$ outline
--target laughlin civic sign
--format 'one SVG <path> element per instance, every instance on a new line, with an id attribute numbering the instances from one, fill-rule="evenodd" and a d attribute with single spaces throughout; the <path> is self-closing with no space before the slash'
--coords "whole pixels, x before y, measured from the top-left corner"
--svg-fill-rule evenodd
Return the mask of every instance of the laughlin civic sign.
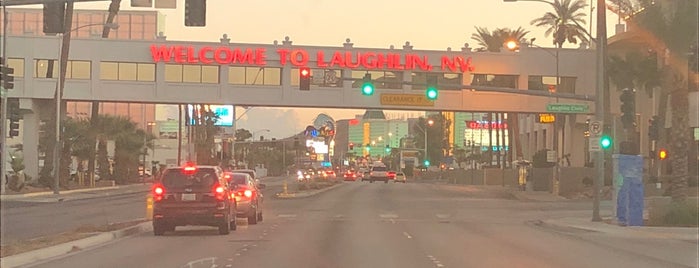
<path id="1" fill-rule="evenodd" d="M 307 66 L 321 68 L 358 69 L 379 70 L 405 70 L 432 71 L 436 68 L 444 72 L 470 72 L 474 71 L 471 57 L 441 55 L 439 66 L 433 66 L 430 62 L 428 56 L 415 53 L 382 53 L 367 51 L 356 52 L 344 51 L 317 51 L 314 55 L 303 49 L 290 49 L 282 48 L 271 52 L 264 48 L 235 48 L 224 46 L 213 47 L 209 46 L 196 47 L 192 46 L 170 45 L 151 45 L 150 50 L 154 62 L 189 64 L 247 65 L 260 66 L 267 66 L 267 53 L 276 53 L 282 66 L 289 64 L 296 67 Z"/>

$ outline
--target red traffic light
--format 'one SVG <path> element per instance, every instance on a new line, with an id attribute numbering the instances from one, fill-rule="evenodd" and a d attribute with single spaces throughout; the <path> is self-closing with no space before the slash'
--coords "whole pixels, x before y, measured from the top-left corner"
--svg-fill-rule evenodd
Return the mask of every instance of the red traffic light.
<path id="1" fill-rule="evenodd" d="M 300 74 L 302 77 L 306 77 L 310 76 L 310 69 L 308 68 L 301 68 L 300 70 Z"/>
<path id="2" fill-rule="evenodd" d="M 664 160 L 668 157 L 668 153 L 666 149 L 660 149 L 658 153 L 658 157 L 660 160 Z"/>

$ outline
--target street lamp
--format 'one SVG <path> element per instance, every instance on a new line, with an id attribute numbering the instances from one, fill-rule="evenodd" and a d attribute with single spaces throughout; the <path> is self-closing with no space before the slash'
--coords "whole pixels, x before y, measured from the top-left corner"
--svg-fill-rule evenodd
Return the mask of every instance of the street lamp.
<path id="1" fill-rule="evenodd" d="M 427 128 L 419 127 L 421 126 L 417 124 L 414 126 L 416 126 L 422 130 L 424 134 L 424 153 L 425 159 L 423 160 L 428 160 L 427 145 L 428 145 L 427 141 L 427 137 L 428 133 L 426 129 Z M 427 125 L 430 126 L 431 126 L 434 124 L 434 120 L 432 119 L 428 119 L 427 121 Z"/>
<path id="2" fill-rule="evenodd" d="M 65 74 L 61 69 L 64 62 L 67 62 L 68 51 L 64 54 L 62 53 L 63 47 L 63 41 L 70 42 L 70 33 L 85 27 L 98 26 L 103 26 L 112 29 L 117 29 L 120 25 L 113 23 L 97 23 L 93 24 L 89 24 L 80 26 L 65 32 L 62 34 L 57 34 L 59 43 L 58 50 L 58 55 L 57 59 L 59 59 L 58 68 L 59 77 L 57 83 L 55 94 L 56 106 L 56 119 L 54 155 L 54 194 L 59 194 L 60 161 L 61 159 L 60 155 L 61 149 L 61 120 L 63 115 L 61 107 L 65 76 Z M 63 40 L 64 36 L 68 32 L 67 40 Z M 61 57 L 66 54 L 66 57 Z"/>

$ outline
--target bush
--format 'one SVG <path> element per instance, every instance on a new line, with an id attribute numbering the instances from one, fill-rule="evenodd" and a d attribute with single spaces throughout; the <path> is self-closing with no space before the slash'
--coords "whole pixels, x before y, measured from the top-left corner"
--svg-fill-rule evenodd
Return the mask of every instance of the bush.
<path id="1" fill-rule="evenodd" d="M 695 227 L 699 226 L 699 208 L 697 205 L 690 202 L 672 202 L 666 206 L 663 213 L 657 213 L 661 215 L 656 215 L 650 220 L 654 223 L 666 226 Z"/>
<path id="2" fill-rule="evenodd" d="M 532 166 L 535 168 L 546 168 L 555 166 L 555 163 L 551 162 L 547 162 L 547 155 L 548 149 L 543 149 L 539 151 L 538 151 L 533 155 L 532 160 Z"/>

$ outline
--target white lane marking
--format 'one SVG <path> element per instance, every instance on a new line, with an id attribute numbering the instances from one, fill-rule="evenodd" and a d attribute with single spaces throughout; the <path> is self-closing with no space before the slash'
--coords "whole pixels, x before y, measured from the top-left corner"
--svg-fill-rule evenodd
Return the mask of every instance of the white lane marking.
<path id="1" fill-rule="evenodd" d="M 277 217 L 280 218 L 294 218 L 298 215 L 294 214 L 278 214 Z"/>
<path id="2" fill-rule="evenodd" d="M 441 219 L 445 219 L 450 217 L 450 215 L 448 214 L 436 214 L 436 217 Z"/>
<path id="3" fill-rule="evenodd" d="M 427 255 L 428 258 L 433 261 L 437 259 L 435 257 L 431 255 Z"/>
<path id="4" fill-rule="evenodd" d="M 431 255 L 427 255 L 428 258 L 432 261 L 436 268 L 437 267 L 445 267 L 445 265 L 444 265 L 438 260 L 437 259 L 437 258 Z"/>
<path id="5" fill-rule="evenodd" d="M 406 232 L 403 232 L 404 235 L 409 239 L 413 238 L 412 237 L 411 235 Z"/>
<path id="6" fill-rule="evenodd" d="M 393 225 L 394 224 L 397 222 L 392 218 L 391 217 L 390 221 Z"/>
<path id="7" fill-rule="evenodd" d="M 388 214 L 380 214 L 379 216 L 382 218 L 386 219 L 391 218 L 391 219 L 396 218 L 398 218 L 398 215 L 396 214 L 390 213 L 386 213 Z"/>
<path id="8" fill-rule="evenodd" d="M 224 267 L 233 267 L 232 264 L 228 264 Z"/>
<path id="9" fill-rule="evenodd" d="M 440 263 L 439 263 L 435 265 L 437 266 L 435 267 L 446 267 Z"/>

